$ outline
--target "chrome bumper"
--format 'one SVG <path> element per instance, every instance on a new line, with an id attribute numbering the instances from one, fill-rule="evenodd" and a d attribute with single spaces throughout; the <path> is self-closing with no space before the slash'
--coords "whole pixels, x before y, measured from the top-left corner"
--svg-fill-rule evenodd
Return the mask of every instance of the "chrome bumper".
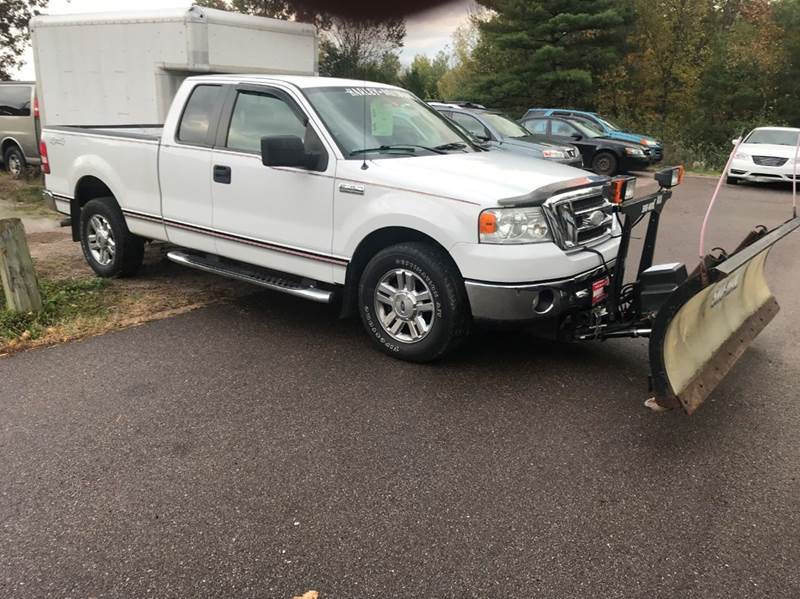
<path id="1" fill-rule="evenodd" d="M 569 278 L 529 284 L 513 284 L 509 285 L 466 280 L 465 284 L 474 320 L 493 322 L 516 322 L 523 323 L 556 317 L 566 312 L 591 308 L 592 294 L 591 286 L 594 281 L 606 275 L 605 268 L 602 266 Z M 608 262 L 608 267 L 612 270 L 614 262 Z"/>

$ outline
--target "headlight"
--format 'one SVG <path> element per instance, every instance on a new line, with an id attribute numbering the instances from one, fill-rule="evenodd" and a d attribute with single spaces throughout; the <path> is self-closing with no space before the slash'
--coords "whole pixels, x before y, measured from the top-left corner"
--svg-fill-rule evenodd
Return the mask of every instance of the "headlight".
<path id="1" fill-rule="evenodd" d="M 749 160 L 750 159 L 750 155 L 746 153 L 742 152 L 737 152 L 734 156 L 735 159 L 745 160 Z"/>
<path id="2" fill-rule="evenodd" d="M 655 140 L 645 139 L 643 145 L 652 146 L 657 146 L 658 144 L 659 143 Z"/>
<path id="3" fill-rule="evenodd" d="M 633 156 L 644 156 L 644 151 L 640 149 L 636 148 L 626 147 L 625 150 L 626 155 Z"/>
<path id="4" fill-rule="evenodd" d="M 565 154 L 561 151 L 555 150 L 543 150 L 542 154 L 544 158 L 549 159 L 561 159 L 565 158 Z"/>
<path id="5" fill-rule="evenodd" d="M 479 218 L 479 239 L 481 243 L 498 244 L 521 244 L 538 243 L 551 241 L 552 237 L 545 217 L 541 208 L 535 207 L 528 208 L 490 209 L 482 212 Z"/>

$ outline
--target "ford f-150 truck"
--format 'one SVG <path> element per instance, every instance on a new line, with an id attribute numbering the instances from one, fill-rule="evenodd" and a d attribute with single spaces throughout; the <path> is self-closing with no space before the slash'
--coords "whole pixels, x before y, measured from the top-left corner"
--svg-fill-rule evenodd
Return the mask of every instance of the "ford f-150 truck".
<path id="1" fill-rule="evenodd" d="M 386 351 L 404 358 L 427 361 L 443 354 L 467 333 L 471 320 L 524 322 L 555 317 L 578 301 L 575 295 L 605 276 L 603 262 L 613 263 L 619 242 L 599 178 L 594 186 L 554 199 L 575 205 L 586 216 L 574 230 L 558 216 L 552 202 L 530 201 L 536 191 L 587 176 L 585 172 L 563 165 L 479 149 L 432 109 L 405 90 L 386 85 L 313 77 L 215 76 L 189 78 L 178 92 L 163 127 L 45 127 L 43 137 L 48 169 L 46 184 L 58 210 L 71 216 L 75 239 L 80 239 L 88 263 L 101 276 L 132 275 L 141 263 L 144 240 L 165 240 L 180 248 L 168 255 L 183 264 L 238 277 L 313 300 L 329 302 L 338 296 L 348 309 L 356 306 L 372 339 Z M 594 252 L 573 250 L 588 245 Z"/>
<path id="2" fill-rule="evenodd" d="M 167 254 L 174 262 L 320 302 L 339 302 L 343 314 L 357 312 L 373 342 L 387 354 L 414 361 L 433 361 L 458 345 L 475 322 L 533 325 L 555 337 L 575 340 L 650 336 L 653 387 L 659 407 L 681 406 L 690 413 L 707 394 L 735 360 L 721 355 L 731 319 L 729 313 L 720 338 L 708 334 L 693 342 L 703 350 L 685 352 L 686 335 L 673 340 L 672 322 L 684 303 L 706 293 L 717 303 L 736 302 L 734 270 L 751 267 L 788 229 L 755 235 L 732 260 L 708 259 L 700 280 L 680 264 L 652 265 L 659 213 L 683 175 L 678 167 L 658 172 L 659 192 L 644 198 L 634 199 L 634 178 L 607 179 L 564 165 L 480 148 L 446 119 L 409 92 L 390 85 L 315 77 L 215 75 L 188 78 L 178 91 L 163 126 L 44 127 L 40 150 L 47 192 L 57 210 L 69 216 L 73 233 L 91 267 L 101 276 L 131 276 L 141 265 L 146 240 L 163 240 L 174 246 Z M 624 266 L 632 227 L 647 216 L 649 225 L 636 281 L 626 283 Z M 746 325 L 756 316 L 768 322 L 768 290 L 740 311 Z M 695 373 L 714 370 L 698 383 Z M 746 280 L 759 281 L 760 270 Z M 751 306 L 764 308 L 754 317 Z"/>

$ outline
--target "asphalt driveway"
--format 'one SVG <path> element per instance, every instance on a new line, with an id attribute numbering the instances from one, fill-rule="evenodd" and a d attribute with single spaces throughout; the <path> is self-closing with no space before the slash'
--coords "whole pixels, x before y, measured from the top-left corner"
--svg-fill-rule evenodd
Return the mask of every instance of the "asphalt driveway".
<path id="1" fill-rule="evenodd" d="M 373 351 L 357 323 L 336 321 L 328 308 L 269 293 L 96 338 L 0 360 L 0 597 L 242 597 L 289 598 L 315 588 L 323 599 L 470 597 L 794 597 L 800 595 L 800 418 L 797 386 L 800 375 L 800 234 L 774 250 L 769 269 L 771 284 L 784 309 L 704 406 L 691 419 L 679 413 L 656 415 L 641 407 L 647 396 L 646 342 L 623 340 L 594 345 L 552 344 L 523 333 L 480 333 L 454 358 L 431 367 L 400 363 Z M 752 222 L 774 224 L 790 216 L 786 189 L 728 189 L 713 222 L 712 244 L 737 242 Z M 692 261 L 699 223 L 713 180 L 689 179 L 666 213 L 659 258 Z"/>

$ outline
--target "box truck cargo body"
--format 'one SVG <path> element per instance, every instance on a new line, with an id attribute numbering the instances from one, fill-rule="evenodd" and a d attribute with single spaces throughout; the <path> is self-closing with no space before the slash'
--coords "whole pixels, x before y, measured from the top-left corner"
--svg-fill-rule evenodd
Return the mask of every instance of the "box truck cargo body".
<path id="1" fill-rule="evenodd" d="M 317 75 L 317 32 L 312 25 L 240 14 L 194 6 L 184 9 L 49 16 L 36 17 L 30 21 L 42 122 L 46 125 L 101 125 L 162 124 L 174 96 L 186 76 L 208 73 L 263 73 Z"/>

